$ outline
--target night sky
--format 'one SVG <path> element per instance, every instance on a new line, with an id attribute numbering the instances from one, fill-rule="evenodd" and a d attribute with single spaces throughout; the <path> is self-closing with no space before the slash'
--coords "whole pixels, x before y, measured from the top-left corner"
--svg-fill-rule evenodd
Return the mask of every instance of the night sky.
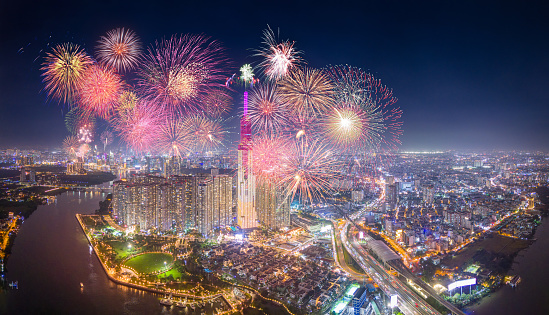
<path id="1" fill-rule="evenodd" d="M 131 1 L 127 3 L 91 1 L 74 1 L 55 4 L 51 1 L 1 1 L 0 6 L 0 148 L 59 147 L 68 133 L 64 126 L 63 115 L 67 110 L 56 102 L 48 100 L 44 91 L 39 69 L 47 46 L 70 41 L 85 47 L 88 53 L 93 54 L 96 41 L 109 30 L 119 27 L 132 28 L 146 46 L 163 37 L 178 33 L 204 33 L 223 43 L 235 65 L 253 61 L 251 49 L 259 48 L 263 29 L 269 24 L 273 29 L 280 28 L 281 39 L 293 39 L 310 66 L 319 68 L 327 65 L 348 64 L 369 70 L 391 88 L 404 112 L 401 150 L 431 150 L 462 149 L 480 150 L 503 149 L 549 150 L 549 10 L 545 1 L 469 1 L 358 1 L 354 3 L 343 1 L 303 1 L 297 4 L 292 1 L 222 1 L 175 1 L 168 3 Z"/>

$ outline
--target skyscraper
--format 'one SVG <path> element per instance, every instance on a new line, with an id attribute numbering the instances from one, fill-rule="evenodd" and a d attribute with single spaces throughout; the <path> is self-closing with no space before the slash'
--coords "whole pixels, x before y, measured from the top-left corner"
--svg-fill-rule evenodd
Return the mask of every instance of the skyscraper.
<path id="1" fill-rule="evenodd" d="M 252 172 L 253 170 L 251 140 L 251 123 L 247 112 L 248 98 L 248 94 L 245 90 L 244 95 L 244 114 L 241 120 L 240 129 L 241 133 L 240 138 L 240 142 L 238 148 L 238 169 L 237 196 L 238 200 L 237 209 L 237 222 L 240 227 L 244 229 L 254 228 L 258 226 L 257 213 L 255 203 L 255 192 L 256 188 L 255 177 Z"/>

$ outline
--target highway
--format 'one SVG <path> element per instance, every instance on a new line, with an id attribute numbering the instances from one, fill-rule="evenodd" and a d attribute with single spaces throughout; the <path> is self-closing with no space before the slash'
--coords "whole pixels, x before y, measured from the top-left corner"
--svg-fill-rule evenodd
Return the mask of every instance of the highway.
<path id="1" fill-rule="evenodd" d="M 370 274 L 373 279 L 384 292 L 387 296 L 397 295 L 398 305 L 399 308 L 405 315 L 412 314 L 433 315 L 440 314 L 422 298 L 417 295 L 396 277 L 386 271 L 384 267 L 365 250 L 355 239 L 349 240 L 346 232 L 349 226 L 348 222 L 340 232 L 342 243 L 350 254 L 365 271 Z"/>
<path id="2" fill-rule="evenodd" d="M 405 314 L 440 314 L 430 305 L 396 277 L 386 271 L 384 267 L 364 249 L 353 236 L 349 237 L 347 233 L 353 234 L 349 228 L 352 221 L 363 216 L 365 212 L 380 206 L 385 194 L 383 190 L 379 197 L 370 203 L 360 211 L 353 214 L 348 219 L 344 227 L 338 231 L 340 235 L 340 242 L 333 245 L 343 244 L 352 257 L 359 263 L 364 271 L 368 273 L 383 291 L 389 296 L 396 294 L 398 295 L 399 307 Z M 465 315 L 465 313 L 438 295 L 435 290 L 410 272 L 400 260 L 399 263 L 390 265 L 408 280 L 416 284 L 426 293 L 430 295 L 454 314 L 461 315 Z M 334 247 L 340 252 L 340 248 Z M 357 225 L 353 224 L 354 228 Z"/>
<path id="3" fill-rule="evenodd" d="M 335 250 L 333 251 L 334 259 L 339 268 L 344 271 L 352 278 L 357 281 L 363 281 L 367 278 L 370 278 L 369 275 L 361 273 L 356 272 L 349 266 L 347 264 L 344 257 L 343 248 L 341 240 L 341 235 L 339 231 L 338 224 L 336 221 L 332 221 L 333 226 L 332 235 L 332 245 Z"/>

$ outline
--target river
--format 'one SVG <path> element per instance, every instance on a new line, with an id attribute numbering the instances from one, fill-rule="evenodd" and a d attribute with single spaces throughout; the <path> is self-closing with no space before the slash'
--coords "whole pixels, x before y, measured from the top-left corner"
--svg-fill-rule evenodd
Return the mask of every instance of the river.
<path id="1" fill-rule="evenodd" d="M 66 192 L 59 196 L 54 203 L 40 206 L 22 225 L 13 245 L 7 266 L 7 281 L 18 281 L 19 289 L 0 293 L 0 314 L 165 314 L 180 313 L 178 309 L 173 308 L 169 310 L 159 305 L 157 296 L 115 284 L 108 280 L 96 256 L 91 252 L 87 241 L 75 217 L 76 213 L 90 214 L 99 208 L 98 202 L 106 197 L 104 193 Z M 82 289 L 80 283 L 84 284 Z"/>
<path id="2" fill-rule="evenodd" d="M 549 218 L 545 218 L 537 229 L 535 235 L 537 241 L 528 248 L 520 252 L 514 262 L 510 273 L 520 275 L 523 280 L 516 289 L 506 286 L 480 301 L 480 303 L 467 308 L 469 314 L 484 315 L 500 314 L 504 315 L 541 314 L 549 314 Z"/>

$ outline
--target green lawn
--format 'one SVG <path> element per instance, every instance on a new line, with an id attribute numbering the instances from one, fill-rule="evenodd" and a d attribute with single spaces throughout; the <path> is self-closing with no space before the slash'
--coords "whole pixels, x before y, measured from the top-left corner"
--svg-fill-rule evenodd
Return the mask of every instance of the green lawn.
<path id="1" fill-rule="evenodd" d="M 170 265 L 173 259 L 171 255 L 163 253 L 147 253 L 135 257 L 125 262 L 125 265 L 132 268 L 139 273 L 151 273 L 159 270 L 164 267 L 166 261 L 166 265 Z"/>
<path id="2" fill-rule="evenodd" d="M 185 276 L 174 266 L 175 267 L 168 271 L 158 275 L 158 278 L 166 278 L 170 276 L 170 274 L 173 278 L 175 281 L 175 279 L 184 278 Z"/>

